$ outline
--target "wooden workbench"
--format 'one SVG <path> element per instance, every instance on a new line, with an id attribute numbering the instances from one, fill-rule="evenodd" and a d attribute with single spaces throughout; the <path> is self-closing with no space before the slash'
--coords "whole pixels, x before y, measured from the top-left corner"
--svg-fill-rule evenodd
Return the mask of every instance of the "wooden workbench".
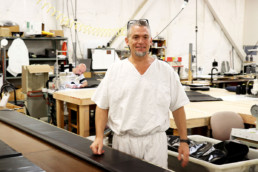
<path id="1" fill-rule="evenodd" d="M 89 136 L 89 119 L 90 121 L 89 112 L 89 106 L 95 104 L 91 99 L 91 98 L 93 94 L 96 89 L 92 89 L 73 89 L 58 91 L 53 94 L 53 96 L 56 100 L 57 120 L 57 126 L 61 128 L 64 128 L 64 102 L 66 102 L 80 106 L 79 107 L 79 135 L 84 136 Z"/>
<path id="2" fill-rule="evenodd" d="M 215 88 L 211 88 L 210 91 L 198 91 L 201 92 L 201 93 L 211 95 L 211 96 L 224 99 L 224 101 L 216 101 L 196 102 L 192 102 L 186 105 L 185 108 L 187 123 L 187 128 L 191 128 L 202 127 L 206 126 L 209 127 L 210 122 L 210 118 L 215 112 L 224 111 L 232 111 L 236 112 L 240 114 L 244 121 L 244 123 L 254 125 L 256 120 L 255 117 L 251 116 L 250 109 L 253 104 L 257 104 L 258 103 L 258 99 L 251 98 L 244 95 L 237 95 L 233 92 L 228 92 L 227 90 L 223 89 Z M 174 120 L 171 114 L 170 125 L 170 127 L 175 129 L 177 128 L 174 121 Z"/>
<path id="3" fill-rule="evenodd" d="M 219 86 L 219 88 L 225 88 L 228 84 L 232 85 L 231 84 L 235 85 L 239 84 L 246 83 L 251 80 L 253 80 L 253 79 L 255 75 L 253 74 L 246 74 L 244 75 L 235 75 L 231 76 L 217 75 L 213 75 L 213 84 L 215 84 Z M 199 76 L 192 82 L 190 82 L 186 80 L 181 80 L 181 83 L 185 85 L 211 85 L 210 80 L 211 80 L 211 76 L 209 75 L 202 75 L 204 76 Z"/>

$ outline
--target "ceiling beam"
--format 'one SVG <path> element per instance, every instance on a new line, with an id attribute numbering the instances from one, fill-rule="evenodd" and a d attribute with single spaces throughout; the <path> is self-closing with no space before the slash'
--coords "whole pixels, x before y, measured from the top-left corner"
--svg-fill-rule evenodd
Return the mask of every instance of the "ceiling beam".
<path id="1" fill-rule="evenodd" d="M 246 54 L 242 48 L 239 48 L 239 47 L 235 42 L 230 34 L 227 30 L 223 23 L 218 16 L 216 12 L 212 6 L 209 0 L 204 0 L 207 5 L 208 8 L 212 14 L 214 18 L 221 28 L 226 37 L 229 41 L 231 45 L 232 45 L 238 56 L 242 63 L 244 61 Z"/>

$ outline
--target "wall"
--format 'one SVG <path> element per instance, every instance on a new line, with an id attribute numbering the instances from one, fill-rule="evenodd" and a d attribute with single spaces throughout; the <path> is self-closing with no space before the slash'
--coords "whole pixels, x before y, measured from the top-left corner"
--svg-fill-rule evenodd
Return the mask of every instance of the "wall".
<path id="1" fill-rule="evenodd" d="M 149 19 L 153 37 L 162 30 L 176 15 L 180 10 L 183 4 L 183 0 L 108 0 L 77 0 L 77 18 L 79 22 L 87 27 L 87 31 L 83 30 L 77 31 L 77 54 L 78 58 L 86 58 L 86 48 L 106 45 L 113 36 L 110 31 L 124 27 L 129 19 L 136 14 L 138 18 L 145 18 Z M 197 65 L 203 69 L 203 74 L 209 74 L 212 62 L 215 58 L 219 63 L 219 68 L 222 61 L 226 60 L 230 62 L 232 68 L 238 72 L 241 70 L 241 61 L 226 36 L 222 29 L 208 8 L 204 0 L 197 0 L 197 19 L 198 31 L 197 38 L 195 33 L 196 19 L 196 0 L 190 0 L 185 8 L 180 14 L 160 36 L 167 40 L 167 51 L 165 55 L 175 57 L 179 56 L 183 57 L 183 65 L 188 69 L 188 55 L 189 43 L 193 43 L 195 51 L 196 49 L 196 37 L 197 39 Z M 69 43 L 70 59 L 74 59 L 72 44 L 75 40 L 74 25 L 71 23 L 75 17 L 74 15 L 75 7 L 75 1 L 57 0 L 15 0 L 9 1 L 1 0 L 0 13 L 0 21 L 5 20 L 11 20 L 18 23 L 24 31 L 26 21 L 38 21 L 44 23 L 47 31 L 50 29 L 63 29 L 66 37 L 70 39 Z M 229 0 L 225 1 L 217 0 L 208 0 L 229 34 L 238 47 L 242 48 L 243 44 L 256 42 L 254 36 L 250 36 L 250 33 L 257 33 L 257 25 L 251 27 L 257 20 L 253 12 L 257 13 L 258 4 L 256 0 Z M 124 36 L 119 36 L 112 46 L 118 49 L 124 49 L 125 45 L 124 40 Z M 64 26 L 67 22 L 73 27 L 69 28 Z M 143 8 L 136 10 L 142 4 L 146 4 Z M 249 25 L 244 28 L 244 24 Z"/>
<path id="2" fill-rule="evenodd" d="M 258 44 L 258 9 L 257 11 L 258 5 L 258 1 L 256 0 L 246 0 L 245 10 L 244 27 L 243 45 L 254 45 Z M 253 55 L 254 59 L 256 62 L 257 65 L 258 63 L 258 55 Z"/>

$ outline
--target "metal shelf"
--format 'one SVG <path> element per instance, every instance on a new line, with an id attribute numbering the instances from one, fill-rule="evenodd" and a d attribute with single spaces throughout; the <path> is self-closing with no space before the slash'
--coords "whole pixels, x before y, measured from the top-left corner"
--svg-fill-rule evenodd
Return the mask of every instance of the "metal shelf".
<path id="1" fill-rule="evenodd" d="M 43 58 L 29 58 L 29 61 L 55 61 L 56 60 L 55 56 L 54 58 L 50 58 L 47 57 Z M 69 58 L 58 58 L 59 61 L 66 60 Z M 10 59 L 6 59 L 7 61 Z"/>
<path id="2" fill-rule="evenodd" d="M 6 77 L 6 79 L 21 79 L 23 77 L 20 76 L 16 76 L 18 77 Z"/>
<path id="3" fill-rule="evenodd" d="M 167 47 L 151 47 L 151 49 L 165 49 Z"/>
<path id="4" fill-rule="evenodd" d="M 65 37 L 0 37 L 0 39 L 15 40 L 13 39 L 19 38 L 23 40 L 38 40 L 36 41 L 41 40 L 51 40 L 56 41 L 67 40 L 67 38 Z"/>
<path id="5" fill-rule="evenodd" d="M 52 44 L 52 48 L 55 49 L 61 49 L 61 45 L 62 41 L 68 41 L 68 38 L 64 37 L 21 37 L 19 38 L 25 41 L 36 41 L 32 43 L 34 44 L 35 43 L 41 45 L 40 41 L 50 41 Z M 16 80 L 21 80 L 22 77 L 20 76 L 16 77 L 12 76 L 6 76 L 6 62 L 10 61 L 8 60 L 10 59 L 6 58 L 6 50 L 8 46 L 7 47 L 3 47 L 3 49 L 1 49 L 1 52 L 3 52 L 3 56 L 0 57 L 0 59 L 2 62 L 2 70 L 4 71 L 0 71 L 1 72 L 3 72 L 3 78 L 6 80 L 11 80 L 11 82 L 15 82 L 19 84 Z M 29 61 L 33 63 L 38 63 L 47 64 L 45 63 L 51 64 L 55 61 L 57 60 L 56 57 L 51 57 L 51 58 L 43 56 L 41 56 L 37 58 L 29 58 Z M 6 39 L 11 42 L 15 40 L 15 39 L 19 37 L 0 37 L 0 40 L 5 39 Z M 63 62 L 61 61 L 66 61 L 68 60 L 68 56 L 65 58 L 59 58 L 58 57 L 58 61 Z M 45 48 L 43 47 L 39 46 L 42 48 Z M 1 42 L 0 44 L 1 46 Z M 38 41 L 40 42 L 37 42 Z"/>

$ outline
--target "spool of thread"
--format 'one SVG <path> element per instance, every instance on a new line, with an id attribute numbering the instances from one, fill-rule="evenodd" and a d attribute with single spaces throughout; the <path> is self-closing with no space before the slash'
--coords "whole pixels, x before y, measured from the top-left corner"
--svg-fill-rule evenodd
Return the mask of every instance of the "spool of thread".
<path id="1" fill-rule="evenodd" d="M 64 72 L 64 64 L 62 62 L 60 69 L 61 72 Z"/>
<path id="2" fill-rule="evenodd" d="M 69 64 L 69 72 L 72 72 L 73 67 L 72 64 Z"/>
<path id="3" fill-rule="evenodd" d="M 246 94 L 246 85 L 244 83 L 241 87 L 241 94 Z"/>
<path id="4" fill-rule="evenodd" d="M 67 51 L 67 42 L 63 42 L 62 47 L 62 51 Z M 67 52 L 62 52 L 62 54 L 66 56 L 67 54 Z"/>
<path id="5" fill-rule="evenodd" d="M 237 95 L 241 94 L 241 86 L 239 85 L 237 85 L 236 90 L 236 94 L 239 94 Z"/>
<path id="6" fill-rule="evenodd" d="M 249 74 L 251 73 L 251 68 L 252 67 L 248 66 L 246 68 L 246 73 Z"/>

